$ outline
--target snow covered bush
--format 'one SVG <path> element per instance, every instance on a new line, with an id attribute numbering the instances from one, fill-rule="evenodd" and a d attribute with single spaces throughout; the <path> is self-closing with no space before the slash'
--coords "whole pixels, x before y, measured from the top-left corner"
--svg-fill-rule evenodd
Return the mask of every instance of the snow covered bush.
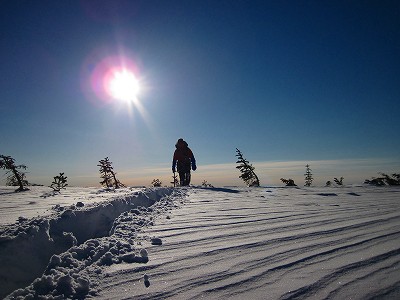
<path id="1" fill-rule="evenodd" d="M 294 180 L 289 178 L 290 179 L 286 179 L 282 178 L 280 180 L 285 184 L 287 185 L 285 186 L 297 186 L 294 182 Z"/>
<path id="2" fill-rule="evenodd" d="M 0 168 L 6 170 L 7 177 L 7 181 L 6 184 L 10 186 L 19 186 L 19 188 L 15 191 L 17 192 L 24 191 L 29 189 L 25 187 L 29 184 L 27 180 L 25 178 L 25 173 L 18 170 L 20 169 L 24 169 L 25 171 L 27 167 L 24 165 L 15 165 L 15 159 L 10 156 L 0 155 Z"/>
<path id="3" fill-rule="evenodd" d="M 237 152 L 236 156 L 238 157 L 237 163 L 240 165 L 235 167 L 240 170 L 241 174 L 239 177 L 240 178 L 249 186 L 259 186 L 260 184 L 258 177 L 255 173 L 254 170 L 255 169 L 243 156 L 243 155 L 240 150 L 236 148 L 236 152 Z"/>
<path id="4" fill-rule="evenodd" d="M 384 173 L 381 173 L 381 174 L 384 178 L 385 182 L 389 185 L 400 185 L 400 173 L 395 173 L 390 176 Z"/>
<path id="5" fill-rule="evenodd" d="M 365 184 L 369 184 L 378 186 L 391 185 L 400 185 L 400 173 L 394 173 L 390 175 L 380 172 L 379 174 L 381 174 L 381 177 L 375 178 L 374 177 L 370 180 L 366 179 L 364 182 Z"/>
<path id="6" fill-rule="evenodd" d="M 152 186 L 155 187 L 160 187 L 162 186 L 162 182 L 158 179 L 153 179 L 153 181 L 151 183 Z"/>
<path id="7" fill-rule="evenodd" d="M 384 186 L 385 184 L 384 178 L 380 177 L 376 178 L 373 177 L 373 178 L 369 180 L 370 179 L 366 179 L 364 182 L 366 184 L 368 184 L 378 186 Z"/>
<path id="8" fill-rule="evenodd" d="M 205 180 L 202 182 L 202 186 L 205 187 L 212 187 L 210 188 L 215 187 L 213 185 L 209 183 Z"/>

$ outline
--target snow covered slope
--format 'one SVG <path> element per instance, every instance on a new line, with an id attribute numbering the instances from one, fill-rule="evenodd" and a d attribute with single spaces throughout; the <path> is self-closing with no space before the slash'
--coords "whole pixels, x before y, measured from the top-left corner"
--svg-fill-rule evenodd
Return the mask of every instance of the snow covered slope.
<path id="1" fill-rule="evenodd" d="M 8 294 L 17 288 L 8 298 L 44 295 L 48 300 L 58 296 L 75 298 L 94 297 L 98 299 L 196 299 L 201 297 L 211 299 L 399 299 L 400 292 L 400 189 L 385 187 L 380 188 L 358 186 L 337 188 L 278 188 L 274 187 L 252 188 L 165 188 L 125 192 L 125 196 L 120 195 L 89 207 L 64 209 L 53 215 L 3 227 L 0 247 L 1 287 L 8 287 Z M 33 265 L 35 255 L 40 256 L 41 250 L 47 253 L 47 263 L 42 259 L 35 275 L 16 285 L 11 285 L 14 278 L 4 278 L 8 271 L 23 276 L 28 269 L 23 269 L 24 264 Z M 31 239 L 40 241 L 35 248 L 25 242 Z M 22 264 L 16 261 L 29 256 L 30 261 Z"/>

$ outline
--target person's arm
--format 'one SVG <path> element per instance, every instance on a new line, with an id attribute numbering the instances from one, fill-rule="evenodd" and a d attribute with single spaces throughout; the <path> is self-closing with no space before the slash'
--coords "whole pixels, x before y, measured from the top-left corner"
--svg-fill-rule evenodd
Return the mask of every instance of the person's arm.
<path id="1" fill-rule="evenodd" d="M 172 172 L 175 173 L 176 171 L 176 162 L 178 161 L 174 160 L 172 162 Z"/>
<path id="2" fill-rule="evenodd" d="M 176 159 L 177 154 L 176 156 L 176 151 L 175 151 L 173 156 L 172 165 L 172 172 L 175 173 L 176 171 L 177 157 Z"/>
<path id="3" fill-rule="evenodd" d="M 192 151 L 191 152 L 191 161 L 192 169 L 194 172 L 197 168 L 196 163 L 196 161 Z"/>

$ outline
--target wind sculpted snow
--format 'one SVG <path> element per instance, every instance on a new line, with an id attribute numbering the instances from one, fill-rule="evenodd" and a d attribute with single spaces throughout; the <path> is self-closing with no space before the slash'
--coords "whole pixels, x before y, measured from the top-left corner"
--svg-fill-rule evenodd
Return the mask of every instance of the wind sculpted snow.
<path id="1" fill-rule="evenodd" d="M 106 271 L 107 280 L 101 281 L 102 292 L 98 295 L 103 299 L 219 299 L 393 299 L 400 294 L 400 231 L 399 190 L 355 187 L 322 189 L 266 188 L 238 189 L 239 193 L 231 193 L 210 189 L 191 189 L 187 198 L 189 202 L 182 208 L 172 212 L 170 218 L 161 219 L 145 233 L 160 237 L 163 241 L 162 246 L 148 246 L 150 259 L 147 265 L 138 267 L 115 264 Z M 145 273 L 151 285 L 147 288 L 142 282 Z M 325 197 L 326 193 L 335 194 L 335 197 Z"/>
<path id="2" fill-rule="evenodd" d="M 11 294 L 11 299 L 30 294 L 40 294 L 49 298 L 60 295 L 78 298 L 91 297 L 100 299 L 232 299 L 399 299 L 400 292 L 400 190 L 396 188 L 356 186 L 352 187 L 328 188 L 179 188 L 159 191 L 157 197 L 149 192 L 142 194 L 154 199 L 151 204 L 131 209 L 126 209 L 114 218 L 107 235 L 76 238 L 74 231 L 67 231 L 64 238 L 67 242 L 75 239 L 74 245 L 64 251 L 52 256 L 43 273 L 29 285 Z M 106 203 L 102 213 L 109 212 L 115 203 L 111 201 Z M 25 256 L 21 248 L 15 247 L 16 255 Z"/>

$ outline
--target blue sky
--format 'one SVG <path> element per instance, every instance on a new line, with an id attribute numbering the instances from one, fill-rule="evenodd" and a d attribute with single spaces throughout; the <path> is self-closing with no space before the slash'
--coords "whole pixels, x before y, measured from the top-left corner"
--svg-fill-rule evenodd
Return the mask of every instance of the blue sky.
<path id="1" fill-rule="evenodd" d="M 350 182 L 359 183 L 381 171 L 390 173 L 400 171 L 400 5 L 398 1 L 70 1 L 7 1 L 0 1 L 0 56 L 1 64 L 0 85 L 0 154 L 13 156 L 17 162 L 28 166 L 28 181 L 48 185 L 57 174 L 64 171 L 72 185 L 93 185 L 99 182 L 97 162 L 108 155 L 123 182 L 133 185 L 149 185 L 153 178 L 161 178 L 165 184 L 169 181 L 171 160 L 176 140 L 181 137 L 187 140 L 197 159 L 199 169 L 193 175 L 193 182 L 199 184 L 204 180 L 214 184 L 241 184 L 235 166 L 235 147 L 241 149 L 245 157 L 260 171 L 263 185 L 279 183 L 280 177 L 291 177 L 302 181 L 305 163 L 310 163 L 316 177 L 321 183 L 342 176 Z M 142 88 L 138 98 L 142 108 L 127 106 L 117 101 L 101 99 L 90 88 L 90 78 L 101 59 L 118 56 L 133 63 Z"/>

